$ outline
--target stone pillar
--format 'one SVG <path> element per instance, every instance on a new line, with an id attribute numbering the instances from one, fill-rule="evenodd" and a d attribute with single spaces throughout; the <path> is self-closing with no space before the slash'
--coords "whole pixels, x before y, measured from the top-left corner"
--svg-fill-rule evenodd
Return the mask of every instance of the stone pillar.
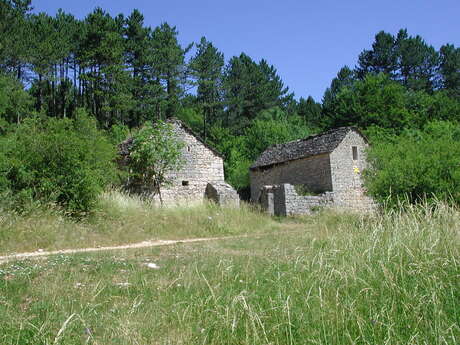
<path id="1" fill-rule="evenodd" d="M 287 215 L 286 194 L 286 184 L 282 184 L 278 186 L 274 189 L 273 197 L 274 195 L 274 214 L 278 216 L 285 216 Z"/>

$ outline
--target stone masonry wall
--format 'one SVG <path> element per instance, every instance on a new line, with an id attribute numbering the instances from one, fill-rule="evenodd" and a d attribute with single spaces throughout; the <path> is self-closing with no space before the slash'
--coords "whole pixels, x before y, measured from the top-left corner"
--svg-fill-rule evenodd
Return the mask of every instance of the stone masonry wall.
<path id="1" fill-rule="evenodd" d="M 201 143 L 197 138 L 184 129 L 178 123 L 173 123 L 174 129 L 178 137 L 185 143 L 181 153 L 184 160 L 183 168 L 168 175 L 172 180 L 172 185 L 163 187 L 162 192 L 162 196 L 164 203 L 168 205 L 186 202 L 202 202 L 205 196 L 207 183 L 211 183 L 215 184 L 224 183 L 224 175 L 223 160 L 221 157 Z M 153 199 L 158 200 L 158 195 Z"/>
<path id="2" fill-rule="evenodd" d="M 274 190 L 279 186 L 263 186 L 261 189 L 261 193 L 259 199 L 260 207 L 267 213 L 271 215 L 275 215 L 274 208 Z"/>
<path id="3" fill-rule="evenodd" d="M 332 191 L 332 184 L 329 154 L 325 154 L 316 156 L 292 161 L 265 169 L 250 170 L 251 190 L 251 202 L 258 202 L 262 187 L 268 185 L 277 185 L 285 183 L 296 185 L 305 185 L 310 191 L 315 192 Z"/>
<path id="4" fill-rule="evenodd" d="M 358 211 L 368 211 L 375 208 L 375 204 L 373 200 L 365 194 L 361 175 L 367 164 L 365 151 L 368 145 L 362 136 L 354 131 L 350 131 L 339 145 L 330 155 L 332 183 L 334 194 L 334 203 L 339 208 L 352 209 Z M 358 158 L 354 161 L 352 149 L 354 145 L 357 149 Z"/>
<path id="5" fill-rule="evenodd" d="M 205 196 L 210 200 L 221 206 L 236 207 L 240 207 L 240 202 L 239 197 L 237 193 L 230 185 L 226 183 L 221 182 L 216 184 L 208 183 L 206 189 Z"/>
<path id="6" fill-rule="evenodd" d="M 322 207 L 330 207 L 334 205 L 333 192 L 325 192 L 324 194 L 317 196 L 302 196 L 297 194 L 293 185 L 289 184 L 283 184 L 273 188 L 274 195 L 273 199 L 274 205 L 273 210 L 275 215 L 284 216 L 294 215 L 311 214 L 315 208 Z M 270 213 L 270 209 L 266 211 Z"/>

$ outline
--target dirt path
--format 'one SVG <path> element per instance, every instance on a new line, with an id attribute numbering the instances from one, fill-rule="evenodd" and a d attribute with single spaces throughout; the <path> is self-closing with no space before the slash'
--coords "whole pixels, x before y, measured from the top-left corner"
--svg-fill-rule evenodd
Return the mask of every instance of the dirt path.
<path id="1" fill-rule="evenodd" d="M 27 259 L 62 254 L 69 254 L 82 253 L 106 251 L 128 249 L 143 248 L 165 246 L 183 243 L 205 242 L 208 241 L 230 239 L 248 237 L 248 235 L 243 235 L 241 236 L 218 237 L 186 239 L 178 240 L 164 240 L 146 241 L 124 245 L 114 246 L 107 246 L 73 249 L 67 249 L 51 251 L 45 251 L 39 250 L 34 252 L 18 253 L 4 256 L 0 256 L 0 265 L 9 261 Z"/>

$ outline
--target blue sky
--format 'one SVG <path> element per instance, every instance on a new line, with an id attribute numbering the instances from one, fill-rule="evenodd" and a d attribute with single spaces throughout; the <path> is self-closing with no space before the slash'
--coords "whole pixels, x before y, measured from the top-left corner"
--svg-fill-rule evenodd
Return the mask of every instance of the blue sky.
<path id="1" fill-rule="evenodd" d="M 225 1 L 199 0 L 192 1 L 170 0 L 166 1 L 144 0 L 83 0 L 75 1 L 41 0 L 31 0 L 36 13 L 42 11 L 54 15 L 59 7 L 82 19 L 98 5 L 113 15 L 120 13 L 127 15 L 137 7 L 144 15 L 146 24 L 154 27 L 165 21 L 177 27 L 182 45 L 192 42 L 197 42 L 203 35 L 223 52 L 226 59 L 244 52 L 256 60 L 263 58 L 275 66 L 286 85 L 299 97 L 313 96 L 319 102 L 324 92 L 339 69 L 344 65 L 355 66 L 359 52 L 370 47 L 377 32 L 383 30 L 395 34 L 401 28 L 407 28 L 410 35 L 418 34 L 437 49 L 443 44 L 450 43 L 460 47 L 460 0 L 387 0 L 383 1 L 361 0 L 336 1 L 328 0 L 311 1 L 291 0 L 278 1 L 242 0 Z"/>

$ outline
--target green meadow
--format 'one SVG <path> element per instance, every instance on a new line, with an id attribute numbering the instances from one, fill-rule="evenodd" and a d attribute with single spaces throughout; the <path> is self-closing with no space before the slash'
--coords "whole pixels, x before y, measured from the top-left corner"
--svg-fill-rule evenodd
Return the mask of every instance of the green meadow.
<path id="1" fill-rule="evenodd" d="M 322 211 L 310 217 L 281 219 L 270 218 L 247 206 L 240 209 L 221 209 L 211 204 L 172 209 L 155 209 L 139 200 L 114 193 L 103 196 L 99 213 L 85 223 L 65 220 L 52 213 L 23 217 L 1 216 L 1 256 L 15 250 L 67 248 L 124 243 L 130 240 L 194 238 L 206 236 L 223 238 L 200 243 L 181 243 L 170 246 L 68 255 L 59 255 L 0 264 L 0 344 L 309 344 L 458 344 L 460 340 L 460 211 L 444 205 L 415 207 L 399 211 L 389 211 L 373 216 L 361 216 Z M 9 234 L 15 228 L 23 237 L 21 241 L 13 241 Z"/>

